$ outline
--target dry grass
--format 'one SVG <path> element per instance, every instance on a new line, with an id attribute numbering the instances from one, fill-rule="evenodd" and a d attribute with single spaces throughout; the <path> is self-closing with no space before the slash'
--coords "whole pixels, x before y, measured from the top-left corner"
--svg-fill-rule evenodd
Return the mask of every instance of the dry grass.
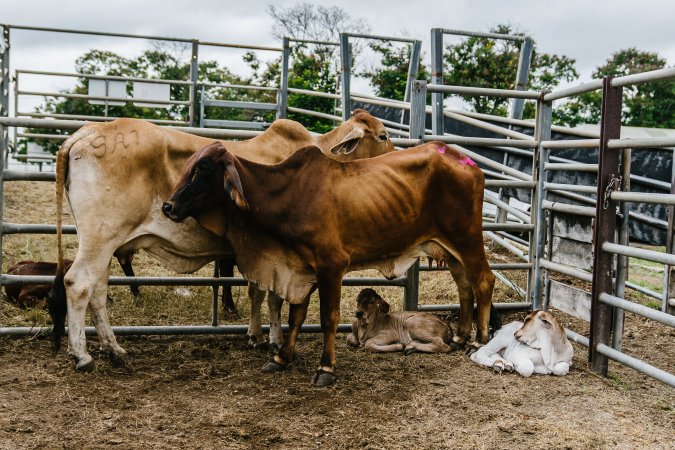
<path id="1" fill-rule="evenodd" d="M 93 374 L 76 374 L 65 352 L 53 356 L 45 338 L 0 338 L 0 448 L 329 448 L 609 448 L 672 448 L 675 419 L 675 391 L 626 367 L 611 364 L 611 379 L 599 378 L 587 370 L 585 349 L 575 345 L 576 356 L 571 373 L 563 378 L 535 376 L 528 380 L 512 374 L 498 375 L 472 364 L 463 354 L 431 355 L 372 354 L 347 348 L 341 335 L 337 348 L 339 383 L 330 389 L 313 389 L 308 381 L 321 353 L 321 338 L 317 335 L 302 335 L 297 357 L 287 372 L 266 375 L 259 370 L 270 356 L 248 349 L 242 337 L 205 336 L 185 337 L 126 337 L 118 340 L 130 353 L 129 366 L 114 369 L 96 349 L 94 338 L 90 343 L 98 367 Z M 206 324 L 210 322 L 210 288 L 189 288 L 189 298 L 168 287 L 142 287 L 142 298 L 136 303 L 125 287 L 110 289 L 114 302 L 109 308 L 113 324 Z M 674 330 L 628 314 L 625 341 L 626 351 L 670 371 L 675 370 Z M 51 184 L 7 183 L 5 221 L 51 223 L 53 215 Z M 5 239 L 4 266 L 24 258 L 55 260 L 54 236 L 10 236 Z M 420 301 L 426 304 L 455 302 L 456 292 L 447 273 L 423 273 L 421 278 Z M 2 325 L 48 325 L 48 316 L 40 311 L 26 311 L 4 304 Z M 143 254 L 133 261 L 139 275 L 172 274 Z M 342 305 L 343 322 L 352 316 L 357 288 L 345 288 Z M 378 288 L 397 310 L 401 305 L 401 289 Z M 557 313 L 564 325 L 586 334 L 588 324 Z M 494 301 L 519 301 L 505 286 L 498 282 Z M 249 314 L 244 288 L 235 288 L 235 300 L 244 317 Z M 67 253 L 73 256 L 77 241 L 68 237 Z M 316 300 L 307 322 L 318 322 Z M 522 285 L 523 273 L 507 272 Z M 508 259 L 502 254 L 492 254 L 494 262 Z"/>

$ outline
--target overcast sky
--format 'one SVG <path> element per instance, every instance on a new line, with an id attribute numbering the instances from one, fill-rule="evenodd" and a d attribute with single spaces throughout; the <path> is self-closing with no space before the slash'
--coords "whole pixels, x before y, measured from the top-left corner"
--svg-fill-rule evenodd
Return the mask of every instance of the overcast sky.
<path id="1" fill-rule="evenodd" d="M 411 37 L 424 40 L 423 50 L 428 63 L 430 28 L 437 27 L 477 31 L 486 31 L 499 23 L 509 23 L 533 36 L 540 51 L 566 55 L 575 59 L 582 81 L 587 81 L 594 68 L 607 60 L 614 51 L 631 47 L 657 52 L 668 60 L 669 65 L 675 65 L 675 0 L 558 0 L 438 0 L 434 1 L 368 0 L 342 0 L 338 2 L 320 2 L 321 5 L 339 5 L 355 18 L 364 18 L 369 24 L 371 34 Z M 269 0 L 129 1 L 60 0 L 54 1 L 20 0 L 0 0 L 0 22 L 10 24 L 192 38 L 208 41 L 275 46 L 281 45 L 270 33 L 272 22 L 267 12 Z M 72 71 L 75 58 L 91 48 L 106 48 L 132 57 L 148 47 L 148 42 L 117 38 L 96 38 L 73 35 L 13 30 L 11 68 Z M 200 49 L 200 57 L 217 58 L 222 64 L 242 71 L 241 51 Z M 295 5 L 297 0 L 278 0 L 273 3 L 279 7 Z"/>

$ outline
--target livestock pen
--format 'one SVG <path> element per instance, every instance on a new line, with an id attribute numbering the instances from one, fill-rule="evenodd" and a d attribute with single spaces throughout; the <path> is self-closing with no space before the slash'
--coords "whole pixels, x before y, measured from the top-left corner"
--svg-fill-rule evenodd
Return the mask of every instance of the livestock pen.
<path id="1" fill-rule="evenodd" d="M 578 345 L 573 372 L 563 379 L 499 377 L 469 364 L 462 354 L 401 358 L 350 351 L 343 345 L 338 347 L 340 384 L 325 393 L 309 388 L 304 377 L 314 362 L 318 339 L 306 336 L 290 371 L 272 376 L 259 373 L 267 355 L 248 351 L 242 338 L 204 335 L 246 333 L 243 323 L 219 325 L 217 297 L 210 293 L 212 286 L 244 286 L 244 279 L 213 277 L 203 268 L 197 277 L 175 277 L 148 258 L 139 258 L 140 277 L 110 277 L 110 286 L 133 284 L 149 286 L 140 304 L 120 289 L 113 291 L 112 317 L 131 352 L 131 364 L 123 369 L 101 364 L 93 376 L 73 373 L 64 353 L 50 358 L 47 340 L 0 338 L 3 365 L 1 409 L 8 412 L 0 422 L 0 435 L 19 444 L 87 446 L 99 438 L 101 445 L 144 446 L 209 446 L 216 442 L 229 447 L 357 447 L 436 446 L 497 447 L 509 438 L 512 445 L 529 445 L 535 432 L 542 446 L 600 447 L 613 445 L 666 447 L 672 440 L 673 394 L 661 385 L 613 365 L 608 382 L 585 370 L 585 351 Z M 627 289 L 634 290 L 626 280 L 626 258 L 617 258 L 615 275 L 606 259 L 602 277 L 584 260 L 581 268 L 573 266 L 569 248 L 557 244 L 571 240 L 590 245 L 590 217 L 595 220 L 594 251 L 607 255 L 641 256 L 666 265 L 666 276 L 674 264 L 670 234 L 666 254 L 628 248 L 628 219 L 664 226 L 658 219 L 626 209 L 628 201 L 673 203 L 670 196 L 629 193 L 627 181 L 630 177 L 629 153 L 618 148 L 675 146 L 672 138 L 639 142 L 618 139 L 615 111 L 604 115 L 601 134 L 551 127 L 551 102 L 601 85 L 600 81 L 555 93 L 504 90 L 443 86 L 436 80 L 417 80 L 410 74 L 410 101 L 400 102 L 342 90 L 332 93 L 302 91 L 283 85 L 263 88 L 277 91 L 276 111 L 266 104 L 262 110 L 284 117 L 283 99 L 288 93 L 333 98 L 342 115 L 330 115 L 336 123 L 349 116 L 349 104 L 391 107 L 408 121 L 385 121 L 400 148 L 435 139 L 459 146 L 485 170 L 487 182 L 484 228 L 487 239 L 498 243 L 489 260 L 501 280 L 494 297 L 502 311 L 550 307 L 567 314 L 563 321 L 572 340 L 587 347 L 592 369 L 607 376 L 607 357 L 626 363 L 672 386 L 672 331 L 653 322 L 672 323 L 672 279 L 659 296 L 662 312 L 620 299 Z M 2 268 L 12 256 L 54 258 L 51 189 L 54 174 L 8 170 L 5 165 L 0 176 Z M 388 281 L 366 272 L 345 280 L 345 286 L 382 286 L 386 296 L 403 296 L 398 306 L 410 309 L 453 313 L 450 276 L 417 264 L 404 278 Z M 508 118 L 487 117 L 442 109 L 442 95 L 456 93 L 509 96 L 538 102 L 535 124 Z M 9 131 L 29 127 L 72 132 L 89 120 L 112 120 L 104 117 L 36 117 L 32 113 L 9 118 L 9 26 L 4 27 L 2 102 L 3 155 L 9 155 Z M 159 123 L 206 137 L 246 140 L 261 131 L 188 127 L 188 125 L 216 126 L 195 100 L 206 97 L 209 86 L 197 86 L 192 74 L 188 80 L 167 80 L 189 88 L 188 112 L 182 124 Z M 0 318 L 0 335 L 34 337 L 50 332 L 45 315 L 4 305 Z M 552 151 L 573 148 L 599 149 L 600 166 L 560 160 Z M 561 171 L 599 174 L 597 186 L 565 186 L 554 177 Z M 505 137 L 456 136 L 445 131 L 445 118 Z M 51 283 L 51 277 L 20 278 L 2 273 L 0 283 Z M 630 78 L 605 80 L 606 98 L 616 97 L 618 86 L 637 79 Z M 344 289 L 342 315 L 350 318 L 354 290 Z M 160 290 L 159 286 L 199 286 L 189 299 L 184 291 Z M 672 68 L 638 77 L 637 81 L 674 76 Z M 642 313 L 650 320 L 626 316 L 627 337 L 621 330 L 622 311 Z M 57 417 L 62 409 L 65 417 L 47 421 L 45 430 L 39 429 L 42 413 Z M 92 95 L 92 100 L 107 102 L 132 100 L 107 95 Z M 353 431 L 364 427 L 363 416 L 372 419 L 369 436 Z M 530 211 L 515 207 L 508 196 L 525 199 Z M 614 244 L 613 217 L 620 219 L 619 245 Z M 511 166 L 516 157 L 530 160 L 529 169 Z M 76 424 L 80 430 L 69 436 L 61 427 Z M 237 290 L 241 312 L 246 312 L 245 296 Z M 640 355 L 628 356 L 619 350 L 639 348 Z M 241 128 L 264 127 L 264 121 L 253 125 L 227 124 Z M 565 141 L 551 138 L 555 132 L 570 134 Z M 242 105 L 212 103 L 212 107 L 251 107 Z M 309 324 L 304 331 L 320 331 L 319 325 Z M 350 34 L 339 41 L 343 48 L 349 45 Z M 66 248 L 73 252 L 77 242 L 71 238 Z M 426 92 L 433 93 L 431 106 L 426 104 Z M 622 173 L 615 161 L 622 152 Z M 434 29 L 432 40 L 445 31 Z M 227 86 L 236 90 L 259 87 Z M 578 287 L 591 287 L 592 296 Z M 564 197 L 587 205 L 571 204 Z M 201 335 L 186 340 L 184 334 Z M 73 224 L 66 232 L 77 233 Z M 317 322 L 316 310 L 309 317 Z"/>

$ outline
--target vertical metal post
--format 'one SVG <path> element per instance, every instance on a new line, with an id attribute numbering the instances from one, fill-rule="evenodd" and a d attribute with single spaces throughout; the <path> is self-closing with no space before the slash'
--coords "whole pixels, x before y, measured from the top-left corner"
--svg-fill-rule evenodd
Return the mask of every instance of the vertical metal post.
<path id="1" fill-rule="evenodd" d="M 211 322 L 212 326 L 218 326 L 218 305 L 219 285 L 212 285 L 212 301 Z M 214 263 L 214 268 L 213 277 L 216 278 L 220 277 L 220 263 L 218 259 Z M 230 286 L 223 286 L 223 289 L 228 289 Z"/>
<path id="2" fill-rule="evenodd" d="M 604 376 L 607 376 L 608 364 L 607 357 L 596 351 L 599 344 L 609 345 L 612 326 L 612 308 L 598 300 L 601 293 L 614 294 L 613 271 L 612 266 L 614 255 L 602 250 L 602 245 L 606 242 L 613 242 L 616 230 L 616 202 L 608 196 L 616 185 L 621 174 L 619 166 L 621 151 L 608 148 L 607 144 L 610 139 L 620 138 L 621 123 L 622 87 L 611 87 L 611 77 L 605 77 L 603 81 L 603 92 L 601 112 L 601 125 L 598 168 L 596 214 L 593 238 L 593 249 L 594 255 L 592 281 L 591 330 L 589 345 L 589 360 L 592 370 Z"/>
<path id="3" fill-rule="evenodd" d="M 664 273 L 664 282 L 662 304 L 661 310 L 670 314 L 675 314 L 675 266 L 666 265 Z M 668 225 L 666 240 L 666 252 L 671 254 L 675 253 L 675 206 L 669 206 Z M 675 149 L 672 155 L 672 163 L 671 188 L 670 193 L 675 195 Z"/>
<path id="4" fill-rule="evenodd" d="M 625 293 L 625 285 L 628 275 L 628 266 L 629 260 L 627 256 L 617 255 L 617 268 L 615 286 L 615 290 L 616 296 L 623 298 Z M 622 346 L 622 339 L 624 328 L 624 311 L 620 308 L 614 308 L 613 324 L 612 345 L 613 348 L 620 351 Z M 618 232 L 618 243 L 622 245 L 629 245 L 629 202 L 621 202 L 620 209 L 622 216 Z M 622 169 L 622 183 L 621 190 L 625 192 L 630 192 L 631 153 L 631 149 L 623 149 L 621 157 Z"/>
<path id="5" fill-rule="evenodd" d="M 281 65 L 281 76 L 280 87 L 278 93 L 278 109 L 276 117 L 278 119 L 283 119 L 287 118 L 288 94 L 289 67 L 290 53 L 290 39 L 287 37 L 283 37 L 283 43 Z"/>
<path id="6" fill-rule="evenodd" d="M 421 51 L 422 41 L 416 40 L 411 47 L 410 61 L 409 65 L 405 91 L 404 96 L 404 101 L 409 103 L 411 94 L 412 83 L 417 77 L 419 66 Z M 401 110 L 401 123 L 405 123 L 406 110 Z"/>
<path id="7" fill-rule="evenodd" d="M 0 83 L 0 116 L 5 117 L 9 116 L 9 92 L 10 87 L 9 66 L 10 41 L 9 28 L 6 24 L 1 26 L 2 39 L 0 51 Z M 9 152 L 9 135 L 7 127 L 0 125 L 0 151 L 2 152 L 0 158 L 0 249 L 3 249 L 3 239 L 2 226 L 4 222 L 4 171 Z M 0 297 L 0 324 L 2 320 L 3 313 L 1 295 Z M 2 272 L 3 256 L 3 252 L 0 250 L 0 273 Z M 0 281 L 0 293 L 2 290 L 2 285 Z"/>
<path id="8" fill-rule="evenodd" d="M 203 85 L 202 84 L 200 91 L 199 101 L 200 103 L 199 126 L 200 128 L 204 128 L 205 114 L 205 107 L 204 103 L 205 97 L 205 89 Z"/>
<path id="9" fill-rule="evenodd" d="M 526 90 L 534 45 L 534 42 L 531 38 L 527 37 L 522 43 L 520 51 L 518 68 L 516 77 L 515 90 Z M 512 99 L 511 110 L 510 117 L 516 119 L 522 119 L 524 103 L 525 99 Z"/>
<path id="10" fill-rule="evenodd" d="M 342 33 L 340 35 L 340 46 L 341 68 L 341 79 L 342 101 L 342 117 L 343 121 L 347 121 L 351 115 L 350 81 L 351 63 L 352 63 L 351 56 L 351 48 L 349 44 L 349 35 Z"/>
<path id="11" fill-rule="evenodd" d="M 411 87 L 411 101 L 410 124 L 410 138 L 423 140 L 425 131 L 426 107 L 426 102 L 427 84 L 425 80 L 413 80 Z M 407 272 L 406 277 L 406 283 L 404 293 L 404 309 L 408 311 L 418 311 L 419 279 L 419 258 Z"/>
<path id="12" fill-rule="evenodd" d="M 199 40 L 192 40 L 190 75 L 190 81 L 193 83 L 190 87 L 190 95 L 189 116 L 188 120 L 193 127 L 197 126 L 196 111 L 197 91 L 197 87 L 199 76 L 199 62 L 198 58 Z"/>
<path id="13" fill-rule="evenodd" d="M 548 160 L 549 150 L 540 144 L 533 150 L 532 178 L 536 183 L 536 187 L 532 192 L 530 214 L 531 222 L 535 225 L 534 231 L 530 233 L 530 244 L 529 261 L 532 266 L 528 273 L 528 296 L 534 309 L 541 309 L 543 304 L 542 299 L 542 290 L 543 280 L 540 259 L 544 257 L 547 229 L 543 204 L 545 197 L 544 184 L 546 180 L 546 174 L 544 168 Z M 551 139 L 552 114 L 552 103 L 539 100 L 537 106 L 535 132 L 535 141 L 546 141 Z"/>
<path id="14" fill-rule="evenodd" d="M 555 219 L 555 211 L 548 211 L 548 219 L 547 223 L 551 226 L 547 226 L 546 239 L 547 240 L 546 247 L 546 256 L 549 260 L 552 259 L 553 224 Z M 548 311 L 550 303 L 551 281 L 550 271 L 540 268 L 543 272 L 544 282 L 544 296 L 541 307 L 543 310 Z M 545 172 L 541 172 L 540 176 L 545 176 Z M 539 259 L 537 263 L 541 263 Z"/>
<path id="15" fill-rule="evenodd" d="M 0 112 L 0 116 L 9 117 L 9 104 L 10 82 L 10 68 L 9 64 L 10 50 L 10 28 L 6 25 L 0 26 L 2 34 L 2 38 L 0 52 Z M 7 163 L 9 154 L 9 130 L 5 127 L 0 128 L 0 143 L 2 147 L 2 157 L 5 163 Z"/>
<path id="16" fill-rule="evenodd" d="M 431 84 L 443 85 L 443 30 L 439 28 L 433 28 L 431 31 Z M 431 99 L 432 109 L 432 132 L 436 135 L 444 135 L 443 99 L 443 93 L 432 93 Z"/>

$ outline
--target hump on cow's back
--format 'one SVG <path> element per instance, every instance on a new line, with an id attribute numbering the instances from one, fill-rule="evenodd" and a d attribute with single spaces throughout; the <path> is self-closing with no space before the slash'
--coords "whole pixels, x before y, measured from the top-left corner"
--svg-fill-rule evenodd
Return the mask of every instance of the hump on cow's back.
<path id="1" fill-rule="evenodd" d="M 273 134 L 281 136 L 286 140 L 290 142 L 304 142 L 302 141 L 311 142 L 312 140 L 312 135 L 303 125 L 295 121 L 287 119 L 276 119 L 270 126 L 264 134 Z"/>
<path id="2" fill-rule="evenodd" d="M 279 166 L 283 166 L 283 168 L 292 169 L 301 167 L 310 163 L 319 161 L 323 163 L 332 161 L 324 155 L 320 148 L 314 145 L 310 145 L 301 148 L 296 151 L 286 159 L 279 164 Z"/>

